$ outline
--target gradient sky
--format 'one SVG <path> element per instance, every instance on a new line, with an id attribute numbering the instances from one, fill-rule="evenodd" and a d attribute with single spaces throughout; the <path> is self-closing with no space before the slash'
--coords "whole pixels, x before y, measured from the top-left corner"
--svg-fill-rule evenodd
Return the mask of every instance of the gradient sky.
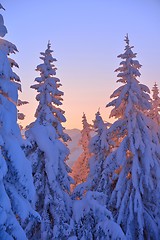
<path id="1" fill-rule="evenodd" d="M 120 60 L 116 56 L 123 53 L 125 45 L 123 40 L 127 32 L 129 34 L 130 44 L 134 46 L 134 50 L 137 54 L 137 59 L 142 64 L 140 82 L 152 88 L 156 81 L 160 87 L 160 0 L 57 0 L 0 0 L 6 11 L 1 11 L 8 31 L 5 39 L 15 44 L 20 52 L 13 56 L 21 68 L 15 72 L 21 77 L 23 93 L 19 96 L 23 100 L 28 100 L 29 104 L 21 108 L 26 115 L 26 119 L 22 123 L 24 126 L 34 120 L 34 114 L 37 104 L 35 99 L 36 91 L 29 88 L 34 82 L 34 78 L 40 75 L 35 70 L 36 66 L 42 62 L 39 58 L 41 52 L 45 50 L 47 45 L 48 40 L 50 40 L 54 51 L 54 56 L 57 60 L 57 75 L 60 79 L 62 84 L 61 90 L 64 91 L 64 100 L 62 108 L 65 112 L 67 122 L 64 126 L 67 128 L 82 128 L 81 122 L 83 112 L 85 112 L 88 120 L 91 124 L 99 107 L 104 120 L 108 120 L 110 109 L 106 109 L 105 105 L 109 102 L 109 98 L 113 91 L 120 85 L 116 82 L 117 78 L 114 70 L 119 66 Z"/>

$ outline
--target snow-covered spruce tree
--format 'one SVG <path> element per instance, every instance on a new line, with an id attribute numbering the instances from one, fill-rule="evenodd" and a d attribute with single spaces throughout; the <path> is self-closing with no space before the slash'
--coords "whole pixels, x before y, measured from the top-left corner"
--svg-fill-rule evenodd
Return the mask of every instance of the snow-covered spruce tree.
<path id="1" fill-rule="evenodd" d="M 81 239 L 88 240 L 92 239 L 101 240 L 122 240 L 126 239 L 124 234 L 121 228 L 114 220 L 110 211 L 108 211 L 102 201 L 103 198 L 102 193 L 90 191 L 88 191 L 84 197 L 80 200 L 75 200 L 73 204 L 73 215 L 72 217 L 75 223 L 75 235 L 77 240 Z"/>
<path id="2" fill-rule="evenodd" d="M 23 142 L 17 122 L 17 109 L 16 105 L 18 100 L 18 92 L 21 88 L 19 77 L 12 71 L 12 62 L 14 66 L 19 66 L 14 61 L 8 57 L 12 53 L 16 53 L 17 49 L 15 45 L 1 38 L 0 39 L 0 239 L 27 239 L 26 235 L 20 224 L 24 222 L 27 219 L 31 221 L 37 216 L 31 205 L 34 203 L 35 192 L 33 183 L 31 167 L 22 150 L 21 146 Z M 4 37 L 7 32 L 1 13 L 0 16 L 0 36 Z M 1 3 L 0 8 L 2 8 Z"/>
<path id="3" fill-rule="evenodd" d="M 57 107 L 62 104 L 61 103 L 63 93 L 58 89 L 61 84 L 59 79 L 55 77 L 56 73 L 56 69 L 53 63 L 57 60 L 52 57 L 52 52 L 50 43 L 48 43 L 46 51 L 42 53 L 40 59 L 42 59 L 43 63 L 37 66 L 36 70 L 40 72 L 40 76 L 34 80 L 38 83 L 30 87 L 37 90 L 38 93 L 36 97 L 39 103 L 35 114 L 36 120 L 30 124 L 26 132 L 26 136 L 32 145 L 25 150 L 28 157 L 32 161 L 34 182 L 36 189 L 36 209 L 42 218 L 41 225 L 37 226 L 34 226 L 34 229 L 28 226 L 29 238 L 38 239 L 67 239 L 71 233 L 70 225 L 71 221 L 70 215 L 71 213 L 71 200 L 69 195 L 70 191 L 70 184 L 72 180 L 68 174 L 70 170 L 66 163 L 69 152 L 69 150 L 64 142 L 65 141 L 69 140 L 69 136 L 63 132 L 63 128 L 60 122 L 65 122 L 64 111 Z"/>
<path id="4" fill-rule="evenodd" d="M 105 123 L 100 115 L 99 110 L 96 114 L 93 126 L 94 131 L 96 134 L 90 139 L 89 146 L 89 151 L 91 156 L 89 159 L 89 172 L 87 180 L 81 184 L 78 185 L 75 189 L 72 195 L 74 199 L 79 198 L 83 198 L 83 197 L 87 191 L 97 191 L 103 193 L 103 204 L 107 203 L 110 196 L 113 183 L 113 176 L 115 176 L 114 172 L 117 168 L 117 164 L 113 160 L 115 156 L 114 151 L 113 151 L 117 146 L 118 141 L 116 140 L 117 136 L 115 137 L 109 129 L 111 125 L 110 123 Z M 107 157 L 108 155 L 109 157 L 108 159 Z"/>
<path id="5" fill-rule="evenodd" d="M 152 103 L 152 107 L 150 111 L 149 110 L 149 115 L 159 126 L 160 124 L 160 103 L 159 90 L 157 84 L 155 83 L 152 90 L 153 93 L 151 103 Z"/>
<path id="6" fill-rule="evenodd" d="M 89 145 L 89 149 L 92 156 L 89 160 L 89 164 L 90 170 L 87 180 L 85 183 L 76 188 L 76 195 L 79 196 L 83 196 L 83 194 L 87 191 L 95 191 L 103 193 L 101 199 L 101 203 L 105 205 L 106 205 L 111 194 L 112 184 L 113 186 L 113 181 L 114 169 L 115 171 L 117 166 L 113 160 L 114 154 L 112 153 L 113 149 L 112 149 L 115 143 L 112 138 L 112 136 L 108 130 L 111 124 L 109 123 L 105 123 L 100 115 L 99 110 L 96 114 L 96 117 L 94 121 L 94 129 L 96 133 L 96 135 L 91 138 Z M 111 157 L 106 161 L 107 156 Z"/>
<path id="7" fill-rule="evenodd" d="M 91 136 L 90 137 L 91 131 L 91 126 L 87 121 L 86 115 L 84 113 L 82 117 L 82 122 L 83 128 L 81 132 L 81 138 L 79 143 L 82 147 L 83 152 L 81 154 L 75 162 L 72 168 L 72 172 L 71 175 L 73 178 L 75 182 L 74 186 L 72 186 L 73 188 L 79 184 L 85 182 L 88 176 L 89 170 L 89 159 L 91 156 L 89 149 L 89 143 Z"/>
<path id="8" fill-rule="evenodd" d="M 86 181 L 76 186 L 73 192 L 72 198 L 74 199 L 73 204 L 73 217 L 75 228 L 75 236 L 79 239 L 83 239 L 87 240 L 94 239 L 100 240 L 115 239 L 125 239 L 125 236 L 121 228 L 114 220 L 110 211 L 106 207 L 107 197 L 105 188 L 105 195 L 102 188 L 107 183 L 105 175 L 104 179 L 101 175 L 103 172 L 104 164 L 104 160 L 105 160 L 110 148 L 108 138 L 107 131 L 108 123 L 104 123 L 101 117 L 99 112 L 97 112 L 95 121 L 94 122 L 94 127 L 97 134 L 93 136 L 88 144 L 93 155 L 89 158 L 90 172 L 88 177 Z M 104 180 L 103 185 L 101 182 L 103 178 Z M 80 165 L 78 169 L 81 167 Z"/>
<path id="9" fill-rule="evenodd" d="M 140 75 L 139 70 L 141 66 L 137 60 L 134 60 L 136 53 L 133 53 L 132 48 L 129 44 L 128 35 L 125 39 L 126 44 L 124 53 L 117 56 L 122 59 L 120 66 L 115 72 L 119 72 L 117 76 L 119 79 L 116 81 L 123 84 L 110 96 L 115 99 L 106 106 L 113 106 L 110 116 L 117 118 L 116 122 L 111 127 L 112 133 L 115 133 L 121 139 L 119 147 L 114 152 L 114 160 L 119 167 L 115 173 L 117 177 L 116 183 L 114 180 L 113 190 L 109 204 L 109 206 L 117 223 L 121 226 L 126 235 L 127 239 L 159 239 L 160 221 L 160 146 L 158 138 L 155 132 L 152 132 L 152 128 L 150 128 L 150 121 L 144 113 L 151 107 L 149 102 L 150 98 L 148 94 L 150 90 L 144 85 L 139 83 L 137 79 Z"/>
<path id="10" fill-rule="evenodd" d="M 110 147 L 111 147 L 109 138 L 108 133 L 108 128 L 110 125 L 109 123 L 105 123 L 100 115 L 99 110 L 96 114 L 95 119 L 93 122 L 93 128 L 96 134 L 90 139 L 89 146 L 90 156 L 92 153 L 92 155 L 89 160 L 89 168 L 90 170 L 88 176 L 87 181 L 80 185 L 76 188 L 76 193 L 74 192 L 78 197 L 83 196 L 84 192 L 89 191 L 87 190 L 94 191 L 98 191 L 103 192 L 104 188 L 106 191 L 106 187 L 104 187 L 104 184 L 108 184 L 107 183 L 106 178 L 106 176 L 102 176 L 103 171 L 105 167 L 104 162 L 105 164 L 105 160 L 108 155 L 110 151 Z M 102 183 L 103 181 L 105 183 L 103 184 Z"/>
<path id="11" fill-rule="evenodd" d="M 100 112 L 98 111 L 95 116 L 94 125 L 93 125 L 96 135 L 91 138 L 89 145 L 89 149 L 92 156 L 89 160 L 90 171 L 89 174 L 86 184 L 86 190 L 89 190 L 103 192 L 102 178 L 105 183 L 106 183 L 106 176 L 105 179 L 102 176 L 103 171 L 105 166 L 104 165 L 105 160 L 108 155 L 110 151 L 111 146 L 110 144 L 108 132 L 108 128 L 110 125 L 109 123 L 105 123 L 100 115 Z"/>
<path id="12" fill-rule="evenodd" d="M 45 53 L 41 52 L 41 56 L 40 58 L 44 63 L 38 65 L 36 69 L 36 71 L 40 71 L 40 77 L 38 77 L 34 80 L 38 83 L 30 87 L 34 89 L 38 92 L 36 99 L 39 103 L 35 115 L 36 118 L 39 118 L 40 123 L 44 125 L 45 125 L 45 122 L 48 123 L 52 124 L 57 133 L 59 138 L 62 138 L 64 142 L 66 142 L 71 139 L 70 138 L 67 134 L 63 132 L 64 128 L 62 125 L 63 122 L 66 122 L 66 119 L 64 115 L 65 112 L 58 106 L 62 105 L 63 98 L 61 97 L 65 94 L 63 92 L 58 89 L 61 85 L 60 81 L 56 76 L 55 78 L 57 68 L 55 67 L 54 62 L 57 61 L 52 55 L 53 50 L 50 49 L 51 46 L 49 42 Z"/>

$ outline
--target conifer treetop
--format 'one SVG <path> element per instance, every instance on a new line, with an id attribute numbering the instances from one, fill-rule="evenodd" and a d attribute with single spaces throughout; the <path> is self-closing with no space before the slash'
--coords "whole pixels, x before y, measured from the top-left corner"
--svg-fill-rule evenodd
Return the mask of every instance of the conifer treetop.
<path id="1" fill-rule="evenodd" d="M 154 122 L 158 123 L 159 126 L 160 124 L 160 104 L 159 89 L 157 83 L 155 83 L 152 89 L 153 95 L 152 93 L 152 98 L 151 102 L 152 106 L 151 110 L 150 110 L 148 115 L 154 120 Z"/>
<path id="2" fill-rule="evenodd" d="M 85 113 L 83 113 L 82 120 L 83 129 L 81 131 L 82 136 L 79 144 L 82 145 L 83 150 L 88 153 L 88 146 L 90 139 L 91 126 L 87 121 L 87 119 Z"/>
<path id="3" fill-rule="evenodd" d="M 63 98 L 61 97 L 65 94 L 63 92 L 58 89 L 61 85 L 60 81 L 56 76 L 55 78 L 57 68 L 55 67 L 54 62 L 58 60 L 52 57 L 53 50 L 51 50 L 51 46 L 50 42 L 48 42 L 46 51 L 40 53 L 41 55 L 40 59 L 43 60 L 43 63 L 38 65 L 36 69 L 36 71 L 40 71 L 40 77 L 35 78 L 35 82 L 36 80 L 37 84 L 30 86 L 38 92 L 36 99 L 39 103 L 38 107 L 36 111 L 35 116 L 39 122 L 40 124 L 44 125 L 44 126 L 48 124 L 53 126 L 56 130 L 58 137 L 62 138 L 65 142 L 66 141 L 70 139 L 68 135 L 62 131 L 65 129 L 62 127 L 61 123 L 66 122 L 66 119 L 64 115 L 65 112 L 58 106 L 62 105 Z"/>
<path id="4" fill-rule="evenodd" d="M 111 124 L 107 122 L 104 122 L 102 118 L 99 110 L 98 110 L 95 115 L 95 120 L 93 120 L 93 126 L 96 132 L 101 134 L 105 128 L 105 131 Z"/>
<path id="5" fill-rule="evenodd" d="M 159 89 L 157 84 L 156 81 L 152 89 L 153 95 L 153 99 L 156 100 L 160 100 L 159 93 Z"/>
<path id="6" fill-rule="evenodd" d="M 136 109 L 142 111 L 150 109 L 150 104 L 148 101 L 150 98 L 148 93 L 150 93 L 149 89 L 148 87 L 144 85 L 139 83 L 140 82 L 136 79 L 141 75 L 139 71 L 142 65 L 140 64 L 138 60 L 133 60 L 135 59 L 137 54 L 132 51 L 133 46 L 129 46 L 129 40 L 128 35 L 127 35 L 124 40 L 126 43 L 125 49 L 123 54 L 118 55 L 118 58 L 121 58 L 122 60 L 120 63 L 120 67 L 115 70 L 115 72 L 119 72 L 117 76 L 118 78 L 117 82 L 120 82 L 124 85 L 116 89 L 111 96 L 111 98 L 116 98 L 108 104 L 107 103 L 107 107 L 112 106 L 114 106 L 114 108 L 111 112 L 110 117 L 120 118 L 124 118 L 128 116 L 129 113 L 133 112 L 133 109 Z"/>
<path id="7" fill-rule="evenodd" d="M 90 127 L 90 125 L 87 121 L 87 119 L 85 113 L 83 113 L 82 119 L 83 129 L 86 128 Z"/>
<path id="8" fill-rule="evenodd" d="M 125 40 L 123 41 L 125 41 L 127 45 L 129 45 L 129 41 L 128 32 L 126 36 L 125 35 Z"/>

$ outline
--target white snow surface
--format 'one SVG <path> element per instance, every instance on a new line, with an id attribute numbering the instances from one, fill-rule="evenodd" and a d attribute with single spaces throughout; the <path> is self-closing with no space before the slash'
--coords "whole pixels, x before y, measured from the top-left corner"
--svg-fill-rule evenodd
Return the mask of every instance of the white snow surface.
<path id="1" fill-rule="evenodd" d="M 18 66 L 14 60 L 8 59 L 8 54 L 17 52 L 17 49 L 15 45 L 3 39 L 0 39 L 0 109 L 0 172 L 1 172 L 0 183 L 0 239 L 27 239 L 25 233 L 19 223 L 18 218 L 21 223 L 32 216 L 37 217 L 38 215 L 32 208 L 34 204 L 35 190 L 33 183 L 31 166 L 24 153 L 21 147 L 23 142 L 17 122 L 17 109 L 16 105 L 18 98 L 18 91 L 22 86 L 18 83 L 20 80 L 17 74 L 13 72 L 12 67 L 14 66 Z M 3 37 L 7 32 L 3 22 L 3 18 L 0 14 L 0 36 Z"/>
<path id="2" fill-rule="evenodd" d="M 103 239 L 107 240 L 111 239 L 114 240 L 118 240 L 116 239 L 122 240 L 126 239 L 124 234 L 122 230 L 119 225 L 115 222 L 114 221 L 111 213 L 101 202 L 101 198 L 103 198 L 103 194 L 96 192 L 88 191 L 84 197 L 80 200 L 75 200 L 73 204 L 73 218 L 77 225 L 78 229 L 78 239 L 82 239 L 86 240 L 93 239 Z M 92 222 L 93 220 L 94 218 L 94 223 Z"/>
<path id="3" fill-rule="evenodd" d="M 57 146 L 57 142 L 55 139 L 56 133 L 53 127 L 49 125 L 47 126 L 45 126 L 41 125 L 37 122 L 36 121 L 30 129 L 30 140 L 32 140 L 32 136 L 37 143 L 41 151 L 45 152 L 47 163 L 46 161 L 46 166 L 49 179 L 51 182 L 49 183 L 52 183 L 55 179 L 58 173 L 58 168 L 59 154 Z M 59 142 L 58 142 L 59 145 L 61 143 Z M 53 163 L 53 159 L 54 157 L 54 161 Z"/>

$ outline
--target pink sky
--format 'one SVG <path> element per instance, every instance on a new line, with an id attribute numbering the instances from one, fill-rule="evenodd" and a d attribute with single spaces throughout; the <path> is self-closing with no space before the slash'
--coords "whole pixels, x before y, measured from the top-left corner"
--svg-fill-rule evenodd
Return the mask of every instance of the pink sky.
<path id="1" fill-rule="evenodd" d="M 65 128 L 81 128 L 82 114 L 85 113 L 89 122 L 91 123 L 99 107 L 104 120 L 108 120 L 110 110 L 106 109 L 105 106 L 109 101 L 109 97 L 115 89 L 120 85 L 116 83 L 117 78 L 114 71 L 119 65 L 118 55 L 123 52 L 125 44 L 123 38 L 128 32 L 131 45 L 135 46 L 134 51 L 137 52 L 137 58 L 142 65 L 140 82 L 147 85 L 152 88 L 156 81 L 160 88 L 160 49 L 159 45 L 160 41 L 160 4 L 159 0 L 137 0 L 133 1 L 125 0 L 115 0 L 111 1 L 101 0 L 83 0 L 79 1 L 67 0 L 55 1 L 51 0 L 45 1 L 32 0 L 24 1 L 18 0 L 8 1 L 1 1 L 6 10 L 3 14 L 5 23 L 8 29 L 8 33 L 5 38 L 15 44 L 20 52 L 14 56 L 20 67 L 17 73 L 21 78 L 23 92 L 20 99 L 29 101 L 29 105 L 21 108 L 26 115 L 26 119 L 21 124 L 26 125 L 34 120 L 34 113 L 36 108 L 35 91 L 30 88 L 38 74 L 35 71 L 36 66 L 41 63 L 40 57 L 40 52 L 45 50 L 47 45 L 48 40 L 50 40 L 54 51 L 54 55 L 57 59 L 57 75 L 60 79 L 62 84 L 61 90 L 64 91 L 64 103 L 62 107 L 66 114 L 67 121 Z"/>

